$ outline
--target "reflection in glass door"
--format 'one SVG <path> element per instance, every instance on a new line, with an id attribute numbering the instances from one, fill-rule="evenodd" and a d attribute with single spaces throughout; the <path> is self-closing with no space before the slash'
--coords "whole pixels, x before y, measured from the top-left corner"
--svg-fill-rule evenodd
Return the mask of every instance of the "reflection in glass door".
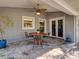
<path id="1" fill-rule="evenodd" d="M 40 28 L 39 26 L 40 32 L 44 32 L 44 28 L 45 26 L 44 22 L 39 22 L 40 24 Z"/>
<path id="2" fill-rule="evenodd" d="M 55 36 L 56 36 L 56 21 L 52 21 L 52 35 Z"/>
<path id="3" fill-rule="evenodd" d="M 58 20 L 58 37 L 63 37 L 63 20 Z"/>

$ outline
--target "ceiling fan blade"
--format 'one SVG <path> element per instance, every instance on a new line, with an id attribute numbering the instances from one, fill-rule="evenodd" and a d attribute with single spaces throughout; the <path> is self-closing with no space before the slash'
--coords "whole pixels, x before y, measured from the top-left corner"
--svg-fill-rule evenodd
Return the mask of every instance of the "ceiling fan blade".
<path id="1" fill-rule="evenodd" d="M 44 13 L 47 9 L 40 9 L 40 12 Z"/>
<path id="2" fill-rule="evenodd" d="M 46 11 L 48 9 L 39 9 L 42 11 Z"/>

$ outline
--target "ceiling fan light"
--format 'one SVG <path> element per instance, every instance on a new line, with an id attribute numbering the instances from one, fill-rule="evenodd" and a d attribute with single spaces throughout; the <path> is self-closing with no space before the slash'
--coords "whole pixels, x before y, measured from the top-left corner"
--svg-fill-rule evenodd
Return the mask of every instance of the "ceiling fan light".
<path id="1" fill-rule="evenodd" d="M 36 15 L 40 15 L 41 13 L 40 12 L 36 12 Z"/>

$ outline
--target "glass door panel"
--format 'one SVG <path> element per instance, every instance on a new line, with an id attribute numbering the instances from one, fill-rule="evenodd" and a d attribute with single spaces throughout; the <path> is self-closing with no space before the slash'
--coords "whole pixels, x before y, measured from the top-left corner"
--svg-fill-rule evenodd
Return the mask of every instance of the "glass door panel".
<path id="1" fill-rule="evenodd" d="M 63 37 L 63 20 L 58 20 L 58 37 Z"/>
<path id="2" fill-rule="evenodd" d="M 44 24 L 45 26 L 44 22 L 40 22 L 40 29 L 39 27 L 40 31 L 40 32 L 44 32 L 44 26 L 45 28 Z"/>
<path id="3" fill-rule="evenodd" d="M 52 21 L 52 35 L 55 36 L 56 36 L 56 21 Z"/>

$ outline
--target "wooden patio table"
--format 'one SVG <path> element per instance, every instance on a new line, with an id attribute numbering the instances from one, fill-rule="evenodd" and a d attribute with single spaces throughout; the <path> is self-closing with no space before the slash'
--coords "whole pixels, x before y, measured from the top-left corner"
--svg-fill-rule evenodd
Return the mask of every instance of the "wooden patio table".
<path id="1" fill-rule="evenodd" d="M 39 32 L 41 33 L 35 32 L 31 32 L 33 33 L 29 33 L 29 35 L 38 36 L 46 36 L 47 34 L 48 33 Z"/>
<path id="2" fill-rule="evenodd" d="M 31 35 L 34 37 L 33 44 L 36 45 L 41 45 L 42 46 L 44 42 L 43 37 L 44 36 L 49 35 L 47 33 L 41 32 L 40 33 L 36 32 L 33 32 L 28 34 Z M 40 38 L 39 39 L 39 37 L 40 37 Z"/>

